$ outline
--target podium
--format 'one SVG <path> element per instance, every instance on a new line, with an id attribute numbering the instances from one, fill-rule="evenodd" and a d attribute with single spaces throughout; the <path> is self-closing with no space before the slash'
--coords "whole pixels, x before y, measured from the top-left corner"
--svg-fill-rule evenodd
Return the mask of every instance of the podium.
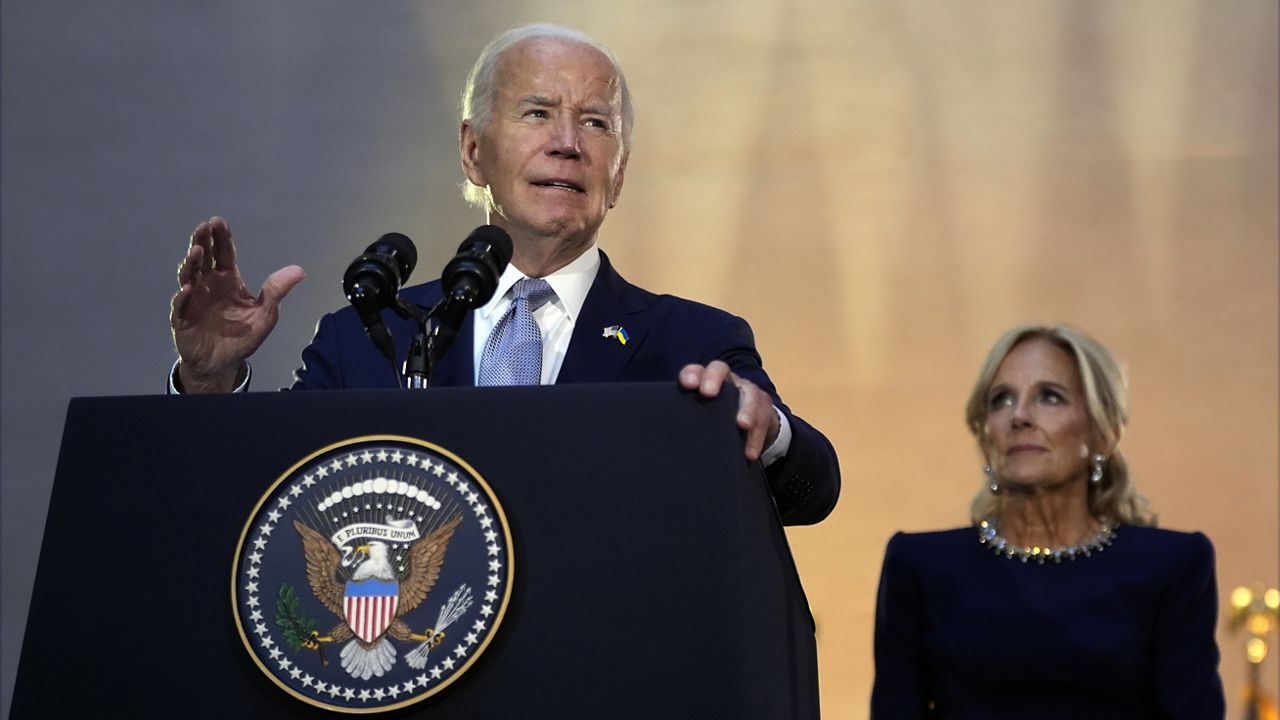
<path id="1" fill-rule="evenodd" d="M 338 715 L 287 695 L 253 663 L 240 638 L 228 591 L 240 533 L 266 489 L 301 458 L 338 441 L 381 433 L 408 436 L 446 448 L 476 469 L 500 500 L 511 530 L 516 565 L 506 615 L 490 646 L 464 675 L 437 694 L 385 717 L 464 718 L 818 718 L 815 629 L 762 469 L 743 460 L 732 394 L 709 401 L 679 390 L 674 383 L 542 387 L 256 393 L 235 396 L 77 398 L 69 408 L 11 709 L 12 718 L 101 716 L 331 718 Z"/>

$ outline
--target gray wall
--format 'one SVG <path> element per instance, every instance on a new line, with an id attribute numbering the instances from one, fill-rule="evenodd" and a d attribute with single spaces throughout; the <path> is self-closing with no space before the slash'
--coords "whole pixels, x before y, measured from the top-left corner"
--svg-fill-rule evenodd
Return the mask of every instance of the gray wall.
<path id="1" fill-rule="evenodd" d="M 422 255 L 417 278 L 426 277 L 482 218 L 457 199 L 456 94 L 480 41 L 458 38 L 465 51 L 433 43 L 456 35 L 447 12 L 436 11 L 430 25 L 417 2 L 77 2 L 69 0 L 6 0 L 3 6 L 2 157 L 2 438 L 3 616 L 0 625 L 0 706 L 7 715 L 67 400 L 74 396 L 160 393 L 173 353 L 166 325 L 167 305 L 190 228 L 213 213 L 227 216 L 238 239 L 243 272 L 252 289 L 274 268 L 297 261 L 310 275 L 285 303 L 279 329 L 254 358 L 257 391 L 286 385 L 316 316 L 343 303 L 339 280 L 346 263 L 379 234 L 396 229 L 417 239 Z M 483 38 L 501 28 L 480 25 L 474 30 Z"/>

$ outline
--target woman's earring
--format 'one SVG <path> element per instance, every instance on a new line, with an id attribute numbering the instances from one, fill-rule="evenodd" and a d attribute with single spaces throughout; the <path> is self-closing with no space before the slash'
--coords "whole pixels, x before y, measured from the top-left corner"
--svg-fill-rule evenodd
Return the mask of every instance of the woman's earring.
<path id="1" fill-rule="evenodd" d="M 984 474 L 987 476 L 989 482 L 988 489 L 994 495 L 998 495 L 1001 493 L 1001 489 L 992 469 L 990 465 L 986 465 L 983 469 Z"/>
<path id="2" fill-rule="evenodd" d="M 1092 466 L 1089 481 L 1092 485 L 1100 485 L 1102 481 L 1104 473 L 1104 466 L 1106 458 L 1101 453 L 1092 455 Z"/>

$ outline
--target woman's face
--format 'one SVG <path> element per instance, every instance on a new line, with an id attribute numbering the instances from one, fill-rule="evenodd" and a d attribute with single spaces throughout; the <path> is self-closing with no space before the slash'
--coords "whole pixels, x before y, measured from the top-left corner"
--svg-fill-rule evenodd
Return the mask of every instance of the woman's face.
<path id="1" fill-rule="evenodd" d="M 1087 477 L 1094 433 L 1074 357 L 1045 338 L 1032 338 L 1018 343 L 1001 362 L 986 397 L 987 416 L 984 428 L 983 450 L 1000 485 L 1018 487 L 1054 487 L 1077 481 L 1084 483 Z"/>

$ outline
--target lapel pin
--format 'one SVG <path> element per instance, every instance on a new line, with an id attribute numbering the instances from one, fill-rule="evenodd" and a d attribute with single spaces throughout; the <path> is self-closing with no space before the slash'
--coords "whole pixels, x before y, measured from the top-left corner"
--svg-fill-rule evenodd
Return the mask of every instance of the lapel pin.
<path id="1" fill-rule="evenodd" d="M 626 330 L 621 326 L 616 325 L 604 328 L 602 338 L 616 338 L 621 345 L 626 345 L 630 337 Z"/>

